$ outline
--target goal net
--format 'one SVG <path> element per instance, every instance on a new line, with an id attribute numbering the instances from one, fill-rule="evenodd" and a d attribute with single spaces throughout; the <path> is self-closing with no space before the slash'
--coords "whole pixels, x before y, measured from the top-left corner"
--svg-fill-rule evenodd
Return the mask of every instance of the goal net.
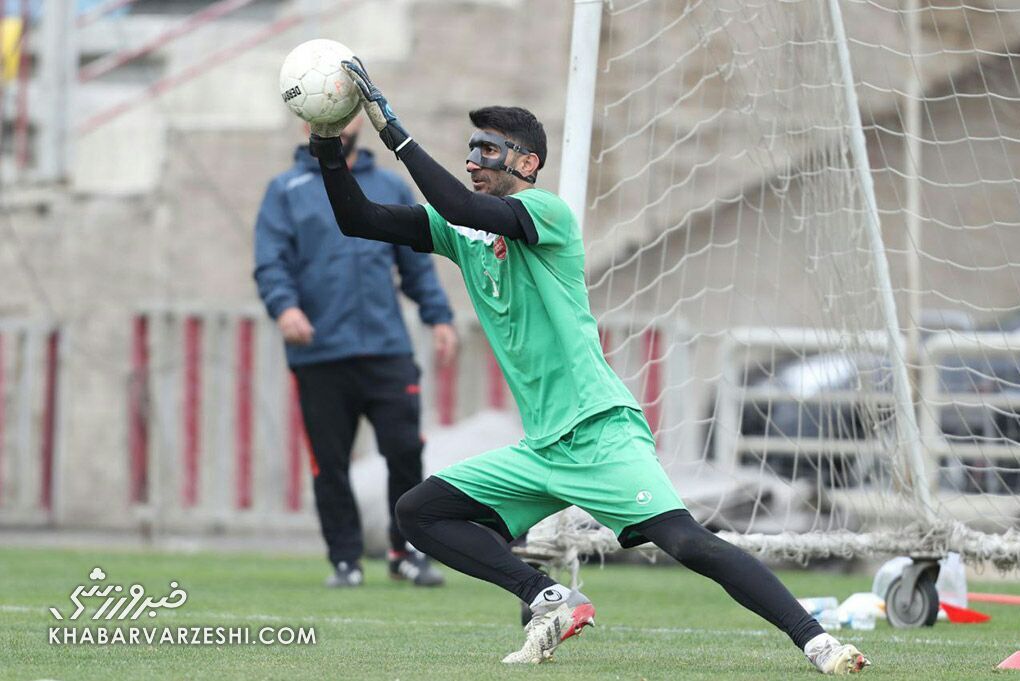
<path id="1" fill-rule="evenodd" d="M 696 518 L 729 540 L 768 557 L 784 559 L 890 554 L 939 557 L 951 550 L 1007 568 L 1020 560 L 1020 171 L 1020 1 L 837 0 L 615 0 L 604 5 L 584 227 L 589 285 L 609 361 L 643 402 L 658 438 L 660 459 Z M 617 549 L 613 539 L 576 512 L 547 520 L 529 539 L 535 546 L 585 552 Z"/>

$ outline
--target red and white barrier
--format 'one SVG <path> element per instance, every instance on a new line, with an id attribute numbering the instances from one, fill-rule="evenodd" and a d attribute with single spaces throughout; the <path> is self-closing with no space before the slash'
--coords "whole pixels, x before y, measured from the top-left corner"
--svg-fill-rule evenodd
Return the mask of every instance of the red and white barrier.
<path id="1" fill-rule="evenodd" d="M 237 331 L 236 401 L 236 417 L 235 458 L 237 466 L 235 507 L 243 509 L 252 507 L 253 483 L 253 362 L 254 322 L 250 319 L 243 319 L 238 322 Z"/>
<path id="2" fill-rule="evenodd" d="M 654 319 L 648 319 L 627 315 L 626 317 L 602 319 L 598 329 L 603 352 L 611 366 L 637 398 L 654 435 L 660 452 L 682 450 L 695 452 L 697 435 L 694 415 L 688 411 L 692 406 L 681 398 L 681 391 L 688 387 L 690 376 L 687 353 L 689 345 L 682 327 Z"/>
<path id="3" fill-rule="evenodd" d="M 288 427 L 286 509 L 295 512 L 301 510 L 302 470 L 302 461 L 308 461 L 312 472 L 317 474 L 315 461 L 311 454 L 310 447 L 303 424 L 297 383 L 296 379 L 291 378 L 290 385 L 287 423 Z"/>
<path id="4" fill-rule="evenodd" d="M 140 516 L 165 527 L 287 527 L 297 524 L 307 526 L 313 507 L 310 486 L 312 459 L 300 412 L 296 384 L 285 364 L 282 340 L 274 324 L 260 309 L 208 310 L 177 308 L 143 311 L 133 320 L 131 351 L 132 377 L 128 387 L 128 464 L 130 472 L 130 499 Z M 449 366 L 438 366 L 431 348 L 431 336 L 424 327 L 414 330 L 417 358 L 430 358 L 424 364 L 421 384 L 424 430 L 451 425 L 481 410 L 514 408 L 501 372 L 477 323 L 460 326 L 461 353 Z M 638 328 L 620 324 L 608 326 L 601 334 L 604 347 L 633 392 L 641 397 L 653 426 L 656 430 L 664 407 L 662 333 L 657 327 Z M 355 457 L 374 446 L 369 428 L 363 428 L 355 445 Z M 623 339 L 613 347 L 612 338 Z"/>
<path id="5" fill-rule="evenodd" d="M 657 435 L 660 429 L 662 405 L 662 354 L 661 331 L 656 328 L 647 328 L 642 335 L 643 340 L 644 368 L 643 387 L 641 403 L 651 430 L 653 434 Z"/>
<path id="6" fill-rule="evenodd" d="M 303 515 L 311 512 L 310 469 L 314 464 L 302 422 L 296 384 L 286 366 L 282 340 L 273 322 L 259 309 L 207 310 L 181 308 L 143 311 L 132 321 L 131 378 L 128 384 L 128 457 L 130 501 L 144 519 L 165 526 L 194 526 L 193 521 L 215 525 L 285 526 L 308 521 Z M 465 376 L 460 369 L 479 360 L 462 357 L 447 367 L 437 368 L 429 361 L 423 369 L 423 420 L 426 425 L 447 425 L 486 406 L 504 409 L 506 388 L 501 375 L 492 369 L 495 361 L 479 355 L 491 368 Z M 487 387 L 488 400 L 476 399 L 478 377 L 493 384 Z M 478 329 L 462 331 L 470 348 L 478 346 Z M 418 357 L 432 357 L 428 334 Z M 370 449 L 371 441 L 358 439 L 355 451 Z M 369 438 L 371 429 L 361 429 Z"/>
<path id="7" fill-rule="evenodd" d="M 131 504 L 145 504 L 148 500 L 148 463 L 147 459 L 150 433 L 149 426 L 149 319 L 144 316 L 137 316 L 133 322 L 131 349 L 131 372 L 128 385 L 128 440 L 129 462 L 129 496 Z"/>
<path id="8" fill-rule="evenodd" d="M 4 474 L 5 452 L 6 420 L 7 416 L 6 401 L 6 385 L 7 375 L 5 365 L 5 339 L 3 335 L 0 335 L 0 504 L 3 504 L 5 476 Z"/>
<path id="9" fill-rule="evenodd" d="M 215 524 L 231 524 L 237 515 L 250 511 L 266 514 L 300 510 L 300 504 L 284 504 L 284 491 L 275 487 L 285 479 L 287 461 L 282 458 L 289 392 L 285 390 L 282 345 L 271 323 L 254 310 L 209 311 L 185 309 L 141 312 L 133 321 L 132 376 L 128 389 L 130 500 L 142 516 L 159 525 L 174 526 L 197 520 Z"/>
<path id="10" fill-rule="evenodd" d="M 17 320 L 0 320 L 0 522 L 7 524 L 48 524 L 53 522 L 59 481 L 61 404 L 62 363 L 62 333 L 54 323 Z"/>
<path id="11" fill-rule="evenodd" d="M 187 316 L 184 320 L 183 401 L 183 444 L 182 457 L 183 477 L 181 483 L 181 498 L 183 506 L 192 507 L 197 504 L 199 477 L 198 467 L 201 447 L 199 430 L 202 401 L 202 392 L 201 388 L 202 370 L 201 361 L 203 320 L 195 316 Z"/>

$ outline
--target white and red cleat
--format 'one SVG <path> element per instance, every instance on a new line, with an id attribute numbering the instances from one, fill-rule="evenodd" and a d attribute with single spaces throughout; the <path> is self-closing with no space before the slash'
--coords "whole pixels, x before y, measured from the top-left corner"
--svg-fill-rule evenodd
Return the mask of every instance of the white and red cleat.
<path id="1" fill-rule="evenodd" d="M 847 675 L 861 672 L 872 663 L 854 646 L 849 644 L 840 644 L 838 640 L 828 634 L 820 634 L 810 641 L 805 648 L 805 654 L 808 659 L 821 673 L 829 675 Z"/>
<path id="2" fill-rule="evenodd" d="M 572 591 L 565 601 L 558 605 L 550 604 L 552 608 L 545 612 L 541 612 L 541 607 L 533 609 L 539 610 L 525 628 L 526 638 L 523 648 L 504 657 L 502 662 L 508 664 L 537 664 L 549 660 L 558 646 L 565 640 L 581 633 L 584 627 L 594 624 L 595 609 L 591 602 L 579 591 Z"/>

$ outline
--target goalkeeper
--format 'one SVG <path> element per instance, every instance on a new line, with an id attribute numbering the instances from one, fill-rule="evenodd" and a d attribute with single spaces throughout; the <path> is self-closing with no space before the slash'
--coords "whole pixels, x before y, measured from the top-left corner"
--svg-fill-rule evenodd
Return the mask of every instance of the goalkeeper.
<path id="1" fill-rule="evenodd" d="M 530 605 L 533 614 L 523 647 L 503 658 L 506 663 L 538 663 L 550 658 L 558 645 L 594 621 L 594 606 L 582 593 L 564 587 L 515 556 L 507 543 L 542 519 L 570 505 L 578 505 L 615 532 L 624 548 L 650 541 L 689 568 L 719 583 L 736 601 L 784 631 L 822 673 L 860 672 L 869 663 L 853 645 L 842 645 L 822 629 L 764 564 L 700 526 L 686 509 L 658 461 L 653 437 L 638 404 L 604 359 L 584 280 L 584 252 L 579 228 L 569 208 L 558 196 L 533 186 L 546 158 L 546 137 L 541 123 L 528 111 L 514 107 L 485 107 L 468 114 L 476 129 L 469 141 L 466 165 L 474 193 L 436 163 L 406 132 L 357 59 L 344 66 L 360 89 L 365 111 L 387 147 L 401 160 L 429 203 L 423 206 L 380 205 L 367 201 L 345 163 L 338 125 L 312 125 L 311 151 L 319 160 L 333 212 L 346 235 L 386 241 L 445 256 L 460 267 L 470 299 L 519 408 L 526 436 L 521 443 L 480 454 L 444 469 L 404 494 L 395 506 L 399 527 L 414 546 L 454 569 L 502 587 Z"/>

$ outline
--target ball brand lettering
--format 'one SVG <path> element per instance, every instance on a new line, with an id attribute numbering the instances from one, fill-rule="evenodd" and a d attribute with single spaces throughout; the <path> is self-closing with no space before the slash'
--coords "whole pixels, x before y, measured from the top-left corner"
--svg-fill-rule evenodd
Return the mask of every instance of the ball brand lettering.
<path id="1" fill-rule="evenodd" d="M 300 86 L 295 86 L 282 93 L 283 101 L 287 102 L 301 94 Z"/>

